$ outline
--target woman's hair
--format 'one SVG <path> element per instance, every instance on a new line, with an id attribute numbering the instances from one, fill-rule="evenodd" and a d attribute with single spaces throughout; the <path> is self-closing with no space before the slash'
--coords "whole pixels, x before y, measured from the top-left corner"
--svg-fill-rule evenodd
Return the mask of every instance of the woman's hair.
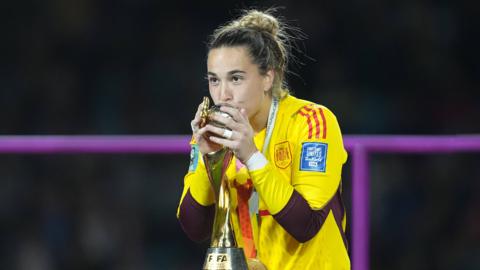
<path id="1" fill-rule="evenodd" d="M 275 75 L 271 92 L 272 96 L 279 98 L 285 97 L 288 92 L 284 78 L 286 73 L 290 50 L 290 42 L 289 37 L 286 32 L 286 26 L 278 19 L 271 14 L 271 10 L 264 11 L 252 10 L 245 10 L 241 17 L 217 28 L 211 36 L 207 44 L 208 51 L 217 48 L 224 47 L 245 46 L 248 50 L 253 62 L 258 65 L 260 73 L 264 76 L 269 70 L 273 70 Z"/>

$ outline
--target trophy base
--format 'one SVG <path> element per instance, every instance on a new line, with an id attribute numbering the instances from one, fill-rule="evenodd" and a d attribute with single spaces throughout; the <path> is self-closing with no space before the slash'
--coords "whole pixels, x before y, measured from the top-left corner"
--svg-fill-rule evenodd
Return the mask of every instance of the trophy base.
<path id="1" fill-rule="evenodd" d="M 207 250 L 206 258 L 202 269 L 205 270 L 248 270 L 246 259 L 242 248 L 230 247 L 212 247 Z"/>

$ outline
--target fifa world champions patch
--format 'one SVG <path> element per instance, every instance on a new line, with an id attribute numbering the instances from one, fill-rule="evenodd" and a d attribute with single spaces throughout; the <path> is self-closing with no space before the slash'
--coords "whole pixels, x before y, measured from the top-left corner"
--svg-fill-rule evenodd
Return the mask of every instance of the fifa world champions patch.
<path id="1" fill-rule="evenodd" d="M 290 149 L 290 146 L 288 141 L 287 141 L 276 144 L 274 147 L 274 157 L 275 165 L 279 168 L 284 169 L 288 167 L 291 163 L 292 161 L 292 157 Z"/>
<path id="2" fill-rule="evenodd" d="M 300 162 L 300 171 L 307 171 L 326 172 L 326 162 L 327 156 L 328 144 L 324 143 L 316 142 L 305 142 L 302 144 L 302 148 Z"/>
<path id="3" fill-rule="evenodd" d="M 198 145 L 194 144 L 193 143 L 190 154 L 190 159 L 189 172 L 193 172 L 196 170 L 198 163 L 199 154 Z"/>

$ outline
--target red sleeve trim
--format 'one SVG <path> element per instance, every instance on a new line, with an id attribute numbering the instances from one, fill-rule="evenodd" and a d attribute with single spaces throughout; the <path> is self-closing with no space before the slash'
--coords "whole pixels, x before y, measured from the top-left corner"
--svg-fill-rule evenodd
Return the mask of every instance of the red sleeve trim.
<path id="1" fill-rule="evenodd" d="M 311 139 L 312 137 L 312 128 L 313 130 L 312 123 L 310 117 L 311 117 L 310 114 L 307 113 L 303 111 L 303 107 L 299 112 L 302 116 L 306 117 L 308 126 L 309 127 L 308 134 L 308 139 Z"/>
<path id="2" fill-rule="evenodd" d="M 323 124 L 323 130 L 322 139 L 326 139 L 327 133 L 327 128 L 326 119 L 323 111 L 320 107 L 318 110 L 321 116 Z"/>
<path id="3" fill-rule="evenodd" d="M 315 138 L 319 139 L 320 129 L 320 125 L 319 120 L 317 114 L 317 112 L 311 108 L 311 105 L 308 105 L 303 108 L 310 113 L 313 117 L 315 121 Z"/>
<path id="4" fill-rule="evenodd" d="M 300 108 L 299 114 L 305 117 L 309 128 L 308 135 L 308 139 L 312 139 L 313 135 L 313 128 L 314 130 L 313 124 L 311 119 L 313 118 L 315 125 L 315 137 L 316 139 L 323 138 L 321 139 L 326 139 L 327 133 L 327 127 L 326 118 L 322 108 L 314 109 L 312 108 L 312 104 L 304 106 L 301 110 Z M 320 121 L 319 116 L 319 114 L 321 119 Z"/>

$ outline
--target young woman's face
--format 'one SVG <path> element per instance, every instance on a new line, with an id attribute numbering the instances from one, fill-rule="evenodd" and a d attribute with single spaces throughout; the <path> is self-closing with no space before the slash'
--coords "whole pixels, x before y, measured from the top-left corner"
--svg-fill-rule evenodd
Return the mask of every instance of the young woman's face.
<path id="1" fill-rule="evenodd" d="M 210 94 L 215 104 L 227 104 L 239 108 L 244 108 L 250 118 L 260 110 L 265 99 L 270 98 L 267 94 L 272 85 L 273 79 L 273 72 L 269 72 L 265 75 L 261 75 L 257 65 L 253 63 L 249 54 L 246 48 L 241 45 L 236 47 L 222 47 L 210 50 L 207 62 L 209 88 Z"/>

